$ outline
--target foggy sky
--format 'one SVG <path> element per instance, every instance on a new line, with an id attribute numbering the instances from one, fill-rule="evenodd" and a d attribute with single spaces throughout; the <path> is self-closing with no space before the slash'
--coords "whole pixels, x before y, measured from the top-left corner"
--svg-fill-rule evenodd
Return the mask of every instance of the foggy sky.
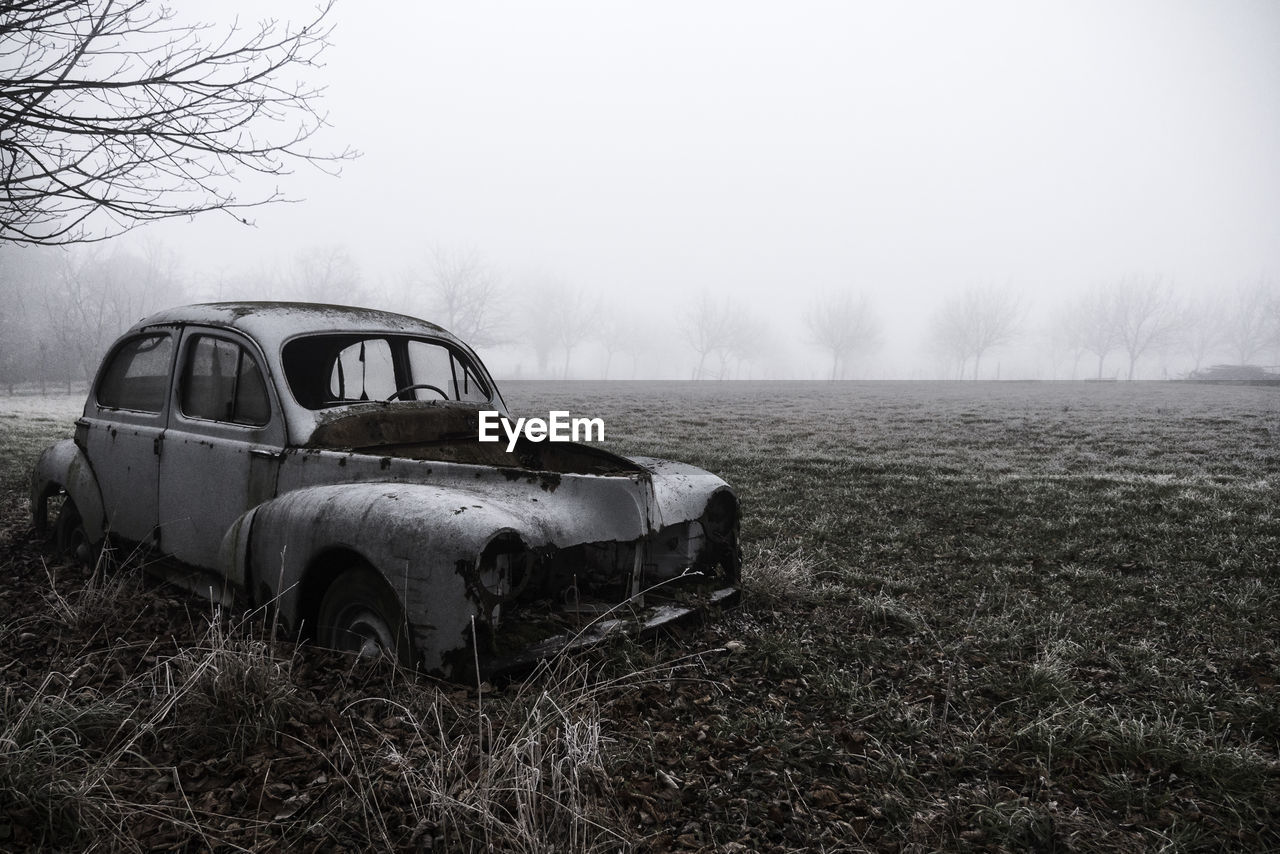
<path id="1" fill-rule="evenodd" d="M 311 245 L 342 244 L 371 276 L 396 276 L 433 244 L 474 246 L 516 286 L 524 277 L 547 274 L 627 303 L 679 305 L 701 291 L 735 294 L 763 315 L 796 317 L 816 294 L 848 288 L 872 294 L 892 328 L 952 291 L 977 284 L 1008 285 L 1045 307 L 1062 293 L 1135 273 L 1156 274 L 1190 289 L 1229 288 L 1280 268 L 1280 6 L 1272 2 L 978 3 L 548 2 L 365 3 L 339 0 L 333 46 L 324 69 L 332 146 L 352 145 L 364 153 L 335 180 L 306 169 L 280 185 L 306 202 L 259 210 L 252 230 L 215 216 L 145 230 L 207 273 L 232 266 L 284 264 Z M 280 2 L 274 14 L 300 17 L 307 6 Z M 209 2 L 203 16 L 225 21 L 225 4 Z"/>

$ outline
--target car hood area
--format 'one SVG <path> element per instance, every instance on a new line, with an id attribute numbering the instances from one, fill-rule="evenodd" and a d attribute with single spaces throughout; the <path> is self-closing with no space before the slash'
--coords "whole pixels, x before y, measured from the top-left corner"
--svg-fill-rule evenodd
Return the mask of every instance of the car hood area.
<path id="1" fill-rule="evenodd" d="M 634 540 L 673 524 L 700 518 L 713 494 L 729 489 L 722 479 L 693 465 L 646 457 L 629 458 L 580 443 L 535 443 L 522 439 L 510 453 L 503 443 L 478 443 L 473 422 L 465 418 L 465 407 L 428 406 L 344 414 L 321 424 L 308 447 L 284 454 L 278 471 L 276 491 L 282 497 L 298 490 L 342 483 L 378 483 L 380 490 L 407 498 L 424 486 L 434 506 L 448 506 L 448 513 L 459 517 L 469 514 L 478 530 L 518 529 L 529 545 L 567 546 L 585 542 Z M 443 420 L 434 408 L 452 412 L 459 428 L 464 420 L 470 426 L 425 437 L 420 421 L 438 428 Z M 502 520 L 485 518 L 493 513 Z"/>
<path id="2" fill-rule="evenodd" d="M 569 442 L 531 442 L 522 437 L 509 452 L 506 436 L 495 442 L 481 442 L 478 438 L 478 419 L 484 407 L 478 404 L 443 401 L 425 402 L 372 402 L 320 412 L 314 429 L 305 443 L 305 448 L 348 451 L 379 456 L 495 467 L 530 472 L 619 476 L 645 473 L 644 467 L 624 457 L 584 444 Z"/>
<path id="3" fill-rule="evenodd" d="M 626 601 L 628 611 L 640 607 L 646 590 L 672 590 L 677 578 L 716 588 L 732 587 L 737 580 L 737 500 L 723 479 L 693 466 L 649 458 L 624 458 L 592 447 L 565 443 L 538 446 L 536 462 L 516 449 L 499 465 L 440 458 L 474 451 L 476 437 L 448 437 L 432 442 L 399 442 L 392 426 L 381 444 L 349 449 L 311 447 L 286 451 L 278 461 L 276 498 L 253 511 L 250 537 L 235 536 L 236 550 L 247 548 L 270 597 L 279 596 L 281 613 L 303 623 L 308 616 L 305 571 L 336 551 L 350 552 L 363 563 L 380 568 L 389 586 L 402 596 L 427 671 L 457 674 L 474 656 L 460 652 L 473 642 L 477 625 L 492 636 L 480 658 L 494 661 L 517 653 L 524 644 L 505 647 L 502 637 L 547 637 L 564 632 L 566 615 L 581 615 L 585 607 L 604 611 Z M 510 632 L 518 614 L 555 614 L 555 629 Z M 329 439 L 362 433 L 350 424 L 337 423 Z"/>

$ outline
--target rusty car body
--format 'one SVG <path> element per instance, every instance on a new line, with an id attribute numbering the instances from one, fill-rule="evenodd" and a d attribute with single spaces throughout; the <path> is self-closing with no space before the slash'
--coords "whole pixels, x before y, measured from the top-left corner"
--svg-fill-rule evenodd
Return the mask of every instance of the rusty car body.
<path id="1" fill-rule="evenodd" d="M 138 322 L 111 347 L 97 374 L 73 436 L 44 451 L 33 472 L 31 503 L 34 525 L 43 531 L 60 502 L 53 530 L 60 547 L 86 561 L 107 543 L 147 555 L 172 579 L 224 601 L 271 606 L 286 625 L 326 646 L 362 652 L 387 651 L 403 662 L 454 679 L 513 667 L 619 627 L 656 625 L 705 607 L 730 604 L 736 598 L 739 567 L 737 497 L 722 479 L 687 464 L 641 457 L 627 458 L 577 443 L 480 443 L 476 428 L 480 410 L 508 411 L 494 381 L 471 347 L 435 324 L 389 312 L 312 304 L 243 302 L 197 305 L 167 310 Z"/>

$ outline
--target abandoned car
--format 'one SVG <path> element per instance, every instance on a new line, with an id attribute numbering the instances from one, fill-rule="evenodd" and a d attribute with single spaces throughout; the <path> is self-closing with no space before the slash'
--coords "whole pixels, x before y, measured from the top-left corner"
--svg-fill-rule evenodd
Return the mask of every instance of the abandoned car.
<path id="1" fill-rule="evenodd" d="M 95 378 L 74 436 L 45 449 L 33 472 L 32 513 L 37 530 L 52 528 L 58 547 L 87 563 L 108 543 L 116 553 L 138 552 L 169 578 L 225 602 L 271 606 L 286 626 L 326 647 L 393 656 L 403 664 L 457 679 L 508 669 L 620 628 L 653 626 L 702 609 L 734 603 L 739 571 L 738 498 L 722 479 L 690 465 L 645 457 L 625 458 L 581 442 L 479 442 L 480 412 L 508 413 L 494 381 L 470 347 L 437 325 L 395 313 L 326 305 L 246 302 L 197 305 L 164 311 L 140 321 L 110 348 Z"/>

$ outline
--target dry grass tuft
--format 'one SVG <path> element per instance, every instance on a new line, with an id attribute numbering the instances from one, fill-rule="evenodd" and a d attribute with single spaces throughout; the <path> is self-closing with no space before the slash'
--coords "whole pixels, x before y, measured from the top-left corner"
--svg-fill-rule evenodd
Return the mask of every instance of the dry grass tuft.
<path id="1" fill-rule="evenodd" d="M 742 582 L 744 591 L 752 605 L 767 608 L 794 602 L 813 603 L 822 597 L 827 590 L 819 562 L 806 553 L 803 546 L 792 542 L 775 542 L 770 544 L 752 543 L 744 551 Z"/>
<path id="2" fill-rule="evenodd" d="M 435 688 L 403 699 L 368 698 L 345 709 L 354 733 L 341 741 L 347 762 L 355 771 L 348 779 L 354 795 L 374 810 L 389 775 L 397 777 L 401 789 L 412 794 L 416 840 L 450 850 L 549 851 L 616 851 L 631 845 L 615 806 L 608 771 L 608 737 L 601 696 L 611 690 L 591 677 L 587 666 L 562 660 L 553 669 L 516 688 L 510 695 L 473 705 L 457 703 L 457 695 Z M 377 835 L 390 842 L 393 828 L 379 827 Z M 356 729 L 376 739 L 372 752 Z"/>
<path id="3" fill-rule="evenodd" d="M 288 718 L 297 711 L 300 704 L 298 688 L 292 676 L 292 658 L 280 658 L 269 640 L 254 637 L 246 625 L 229 626 L 218 608 L 214 608 L 202 641 L 157 664 L 148 677 L 158 702 L 157 723 L 174 736 L 190 743 L 192 750 L 203 754 L 227 752 L 239 757 L 264 740 L 275 740 Z"/>
<path id="4" fill-rule="evenodd" d="M 7 690 L 0 705 L 0 797 L 9 823 L 21 822 L 39 830 L 40 836 L 51 844 L 64 845 L 90 835 L 111 823 L 110 794 L 104 783 L 106 771 L 98 745 L 114 742 L 121 734 L 131 731 L 130 709 L 116 699 L 91 690 L 70 690 L 62 674 L 50 674 L 32 697 L 20 700 Z M 14 829 L 0 820 L 0 844 Z"/>

